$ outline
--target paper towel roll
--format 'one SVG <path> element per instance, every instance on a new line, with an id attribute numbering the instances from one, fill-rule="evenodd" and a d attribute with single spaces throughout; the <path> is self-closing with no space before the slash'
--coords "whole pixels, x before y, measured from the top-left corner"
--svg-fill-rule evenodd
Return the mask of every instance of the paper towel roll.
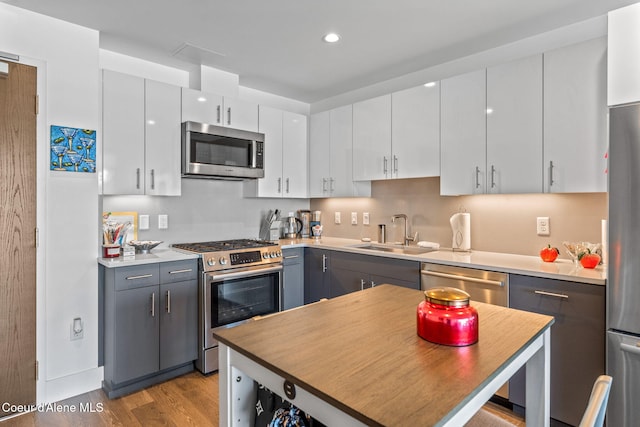
<path id="1" fill-rule="evenodd" d="M 452 248 L 455 250 L 463 250 L 467 251 L 471 249 L 470 220 L 470 213 L 456 213 L 450 218 L 450 222 L 452 229 L 453 236 L 452 237 Z"/>

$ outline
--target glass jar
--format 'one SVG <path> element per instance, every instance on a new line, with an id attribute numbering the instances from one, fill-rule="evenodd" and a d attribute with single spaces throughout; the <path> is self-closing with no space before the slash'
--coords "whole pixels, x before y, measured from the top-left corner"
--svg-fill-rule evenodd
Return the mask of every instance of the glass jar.
<path id="1" fill-rule="evenodd" d="M 469 305 L 470 295 L 458 288 L 440 287 L 430 289 L 424 292 L 425 300 L 420 303 L 417 309 L 417 332 L 421 338 L 434 343 L 452 346 L 466 346 L 478 342 L 478 314 L 476 309 Z"/>

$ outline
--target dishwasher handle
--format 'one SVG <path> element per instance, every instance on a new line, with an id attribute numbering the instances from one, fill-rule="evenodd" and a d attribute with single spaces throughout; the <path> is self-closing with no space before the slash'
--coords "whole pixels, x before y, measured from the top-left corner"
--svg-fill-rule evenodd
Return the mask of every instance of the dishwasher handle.
<path id="1" fill-rule="evenodd" d="M 425 275 L 432 276 L 449 279 L 478 283 L 503 287 L 505 286 L 504 282 L 502 281 L 493 280 L 452 274 L 439 272 L 428 270 L 421 270 L 421 274 Z"/>

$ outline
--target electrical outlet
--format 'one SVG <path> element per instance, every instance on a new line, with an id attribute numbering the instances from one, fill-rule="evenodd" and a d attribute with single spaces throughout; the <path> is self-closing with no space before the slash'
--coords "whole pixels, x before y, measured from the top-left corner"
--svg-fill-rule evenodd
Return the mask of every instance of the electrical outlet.
<path id="1" fill-rule="evenodd" d="M 358 217 L 357 212 L 351 212 L 351 224 L 353 225 L 357 225 L 358 221 Z"/>
<path id="2" fill-rule="evenodd" d="M 149 228 L 149 215 L 139 215 L 139 230 L 148 230 Z"/>
<path id="3" fill-rule="evenodd" d="M 334 215 L 334 220 L 335 224 L 341 224 L 341 213 L 339 212 L 335 212 Z"/>
<path id="4" fill-rule="evenodd" d="M 369 213 L 367 212 L 363 212 L 363 225 L 369 225 L 370 223 Z"/>
<path id="5" fill-rule="evenodd" d="M 78 317 L 79 318 L 74 318 L 70 326 L 70 340 L 78 340 L 83 338 L 83 324 L 82 319 Z"/>
<path id="6" fill-rule="evenodd" d="M 537 235 L 542 236 L 549 236 L 550 234 L 550 226 L 549 217 L 537 217 Z"/>
<path id="7" fill-rule="evenodd" d="M 160 214 L 159 216 L 158 214 L 158 228 L 161 229 L 168 229 L 168 215 L 164 214 Z"/>

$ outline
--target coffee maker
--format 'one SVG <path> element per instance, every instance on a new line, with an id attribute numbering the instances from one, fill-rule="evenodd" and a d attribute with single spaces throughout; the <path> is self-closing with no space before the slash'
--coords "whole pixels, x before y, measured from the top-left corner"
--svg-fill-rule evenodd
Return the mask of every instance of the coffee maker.
<path id="1" fill-rule="evenodd" d="M 302 238 L 306 238 L 310 237 L 311 223 L 311 210 L 298 210 L 297 213 L 299 218 L 302 223 L 302 228 L 300 233 Z"/>

